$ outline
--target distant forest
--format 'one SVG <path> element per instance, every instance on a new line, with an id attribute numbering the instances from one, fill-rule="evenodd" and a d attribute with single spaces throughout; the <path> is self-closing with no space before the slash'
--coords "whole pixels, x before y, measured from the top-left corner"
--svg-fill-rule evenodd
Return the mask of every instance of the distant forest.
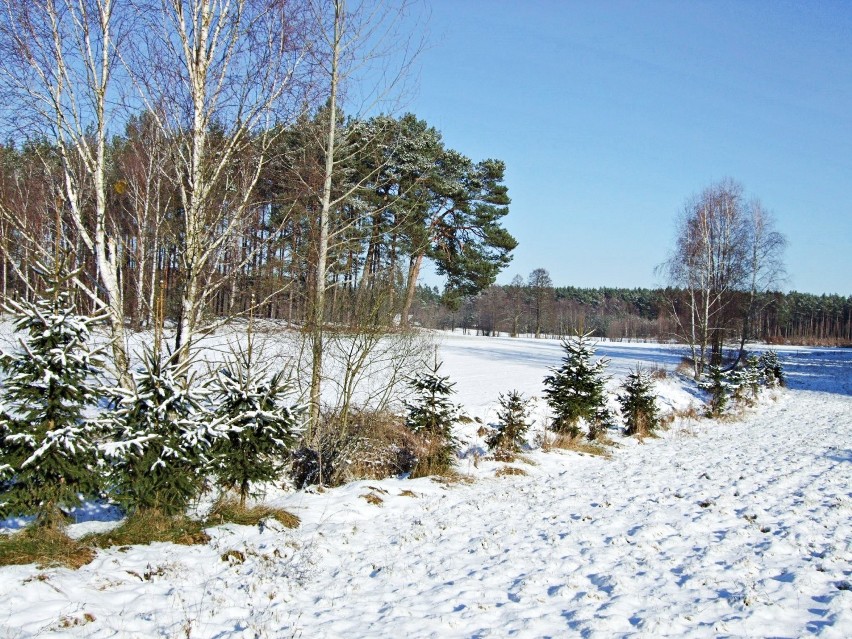
<path id="1" fill-rule="evenodd" d="M 466 298 L 458 304 L 447 306 L 436 288 L 419 287 L 414 321 L 423 326 L 442 329 L 459 328 L 485 335 L 506 334 L 535 334 L 537 316 L 540 322 L 539 331 L 541 336 L 561 337 L 579 332 L 593 331 L 594 336 L 617 340 L 623 339 L 665 341 L 679 338 L 681 330 L 674 315 L 686 313 L 685 292 L 678 289 L 545 287 L 540 289 L 527 283 L 521 284 L 517 278 L 514 284 L 491 286 L 478 295 Z M 754 338 L 772 344 L 791 344 L 852 346 L 852 296 L 822 295 L 794 292 L 770 292 L 760 294 L 749 332 Z M 732 309 L 738 304 L 734 299 Z"/>

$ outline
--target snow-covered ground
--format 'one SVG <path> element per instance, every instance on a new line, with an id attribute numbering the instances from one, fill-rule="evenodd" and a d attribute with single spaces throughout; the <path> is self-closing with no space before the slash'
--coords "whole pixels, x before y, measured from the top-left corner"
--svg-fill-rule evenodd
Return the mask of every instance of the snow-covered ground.
<path id="1" fill-rule="evenodd" d="M 494 637 L 641 636 L 852 637 L 852 350 L 780 348 L 790 388 L 769 394 L 736 421 L 677 420 L 661 437 L 640 442 L 619 437 L 609 459 L 566 452 L 531 452 L 512 464 L 527 474 L 496 476 L 502 464 L 477 458 L 476 422 L 465 427 L 468 444 L 459 468 L 473 479 L 448 485 L 427 479 L 359 482 L 324 492 L 281 493 L 273 501 L 303 518 L 299 530 L 228 525 L 211 529 L 211 544 L 193 547 L 159 544 L 99 552 L 93 563 L 76 571 L 25 566 L 0 568 L 0 637 Z M 499 393 L 515 389 L 539 398 L 548 367 L 558 365 L 562 352 L 555 341 L 442 335 L 440 354 L 468 415 L 486 422 L 493 419 Z M 636 363 L 674 370 L 682 351 L 666 345 L 603 343 L 597 354 L 611 358 L 612 390 Z M 684 408 L 698 401 L 680 379 L 670 373 L 657 387 L 664 408 Z M 543 402 L 536 403 L 540 428 L 545 412 Z M 79 534 L 91 523 L 70 527 Z"/>

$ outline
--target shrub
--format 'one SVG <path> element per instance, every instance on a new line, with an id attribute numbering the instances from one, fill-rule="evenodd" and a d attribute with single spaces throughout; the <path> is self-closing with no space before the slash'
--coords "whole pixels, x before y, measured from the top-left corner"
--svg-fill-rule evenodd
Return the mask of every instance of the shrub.
<path id="1" fill-rule="evenodd" d="M 608 361 L 604 359 L 593 361 L 595 350 L 589 339 L 590 332 L 564 341 L 562 345 L 564 351 L 563 364 L 544 379 L 545 393 L 548 403 L 556 415 L 551 428 L 558 433 L 574 437 L 580 434 L 579 423 L 581 419 L 590 424 L 590 435 L 594 437 L 601 425 L 610 419 L 606 407 L 604 370 Z"/>
<path id="2" fill-rule="evenodd" d="M 501 394 L 498 399 L 500 406 L 497 417 L 498 421 L 497 427 L 488 437 L 486 442 L 490 449 L 505 452 L 512 453 L 520 451 L 525 442 L 524 437 L 530 426 L 528 422 L 529 402 L 519 391 L 514 390 L 505 395 Z"/>
<path id="3" fill-rule="evenodd" d="M 653 383 L 650 376 L 639 368 L 628 374 L 622 386 L 623 391 L 618 397 L 626 425 L 625 434 L 643 437 L 652 433 L 657 427 L 660 421 L 655 396 L 653 392 Z"/>
<path id="4" fill-rule="evenodd" d="M 324 435 L 317 438 L 312 448 L 303 447 L 295 451 L 293 456 L 292 473 L 295 484 L 300 487 L 320 483 L 333 486 L 363 479 L 380 479 L 407 473 L 413 473 L 420 459 L 428 455 L 428 445 L 424 438 L 414 433 L 405 426 L 404 418 L 386 411 L 349 411 L 345 430 L 341 414 L 333 414 L 325 417 L 321 429 Z"/>

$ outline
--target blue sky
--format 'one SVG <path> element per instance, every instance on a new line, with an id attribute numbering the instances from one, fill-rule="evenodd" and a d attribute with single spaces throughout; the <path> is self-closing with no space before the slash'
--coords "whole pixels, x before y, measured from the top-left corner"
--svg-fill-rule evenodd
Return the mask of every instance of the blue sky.
<path id="1" fill-rule="evenodd" d="M 447 145 L 477 160 L 492 157 L 505 160 L 512 207 L 504 223 L 520 242 L 511 265 L 497 280 L 505 283 L 538 267 L 546 268 L 557 285 L 635 287 L 662 284 L 653 267 L 664 261 L 674 238 L 674 219 L 688 197 L 726 177 L 734 178 L 775 214 L 777 228 L 788 237 L 786 290 L 852 294 L 852 2 L 574 2 L 554 0 L 432 0 L 427 48 L 419 59 L 418 91 L 405 107 L 441 131 Z"/>

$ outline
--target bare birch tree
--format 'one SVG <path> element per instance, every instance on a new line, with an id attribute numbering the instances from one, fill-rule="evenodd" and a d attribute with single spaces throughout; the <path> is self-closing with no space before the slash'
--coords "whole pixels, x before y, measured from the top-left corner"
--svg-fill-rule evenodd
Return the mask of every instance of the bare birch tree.
<path id="1" fill-rule="evenodd" d="M 707 363 L 720 363 L 722 347 L 737 295 L 745 293 L 750 299 L 743 314 L 743 321 L 749 322 L 755 294 L 776 281 L 781 272 L 781 252 L 784 243 L 783 237 L 776 233 L 759 203 L 746 204 L 742 185 L 732 180 L 725 180 L 704 190 L 701 195 L 688 201 L 679 219 L 675 250 L 663 267 L 671 284 L 682 288 L 687 298 L 688 319 L 684 322 L 675 312 L 685 340 L 690 346 L 695 376 L 700 378 Z"/>
<path id="2" fill-rule="evenodd" d="M 27 135 L 44 138 L 58 149 L 63 178 L 61 198 L 75 234 L 94 259 L 97 271 L 97 282 L 85 283 L 78 277 L 77 282 L 93 301 L 102 306 L 109 320 L 115 369 L 123 386 L 131 384 L 125 332 L 125 318 L 119 268 L 121 245 L 107 212 L 107 143 L 111 125 L 116 115 L 117 95 L 114 86 L 114 76 L 118 67 L 117 47 L 130 29 L 128 14 L 119 10 L 119 3 L 114 0 L 2 0 L 4 19 L 0 26 L 0 72 L 5 88 L 7 103 L 15 106 L 15 126 L 21 127 Z M 33 248 L 45 252 L 51 250 L 35 240 Z M 56 235 L 62 235 L 62 224 L 57 224 Z M 15 219 L 15 211 L 6 211 L 6 216 Z"/>
<path id="3" fill-rule="evenodd" d="M 320 66 L 327 121 L 319 143 L 324 161 L 321 191 L 317 194 L 319 205 L 314 255 L 314 274 L 306 328 L 311 342 L 310 431 L 314 431 L 319 421 L 321 398 L 324 329 L 329 250 L 334 239 L 331 227 L 331 218 L 335 209 L 354 194 L 372 175 L 367 175 L 342 189 L 334 190 L 340 170 L 350 158 L 352 151 L 346 131 L 340 131 L 339 112 L 342 103 L 347 103 L 357 115 L 363 115 L 383 106 L 395 95 L 418 47 L 411 48 L 412 38 L 402 35 L 401 23 L 410 3 L 404 2 L 392 8 L 386 2 L 366 0 L 355 2 L 344 0 L 313 0 L 309 4 L 318 44 L 314 60 Z"/>
<path id="4" fill-rule="evenodd" d="M 305 103 L 301 76 L 307 44 L 298 4 L 276 0 L 137 0 L 136 5 L 145 15 L 145 33 L 127 60 L 143 101 L 160 124 L 172 146 L 173 183 L 177 193 L 182 224 L 178 235 L 182 280 L 179 315 L 175 343 L 176 360 L 187 362 L 202 324 L 204 309 L 217 288 L 211 274 L 256 201 L 256 188 L 276 136 Z"/>

